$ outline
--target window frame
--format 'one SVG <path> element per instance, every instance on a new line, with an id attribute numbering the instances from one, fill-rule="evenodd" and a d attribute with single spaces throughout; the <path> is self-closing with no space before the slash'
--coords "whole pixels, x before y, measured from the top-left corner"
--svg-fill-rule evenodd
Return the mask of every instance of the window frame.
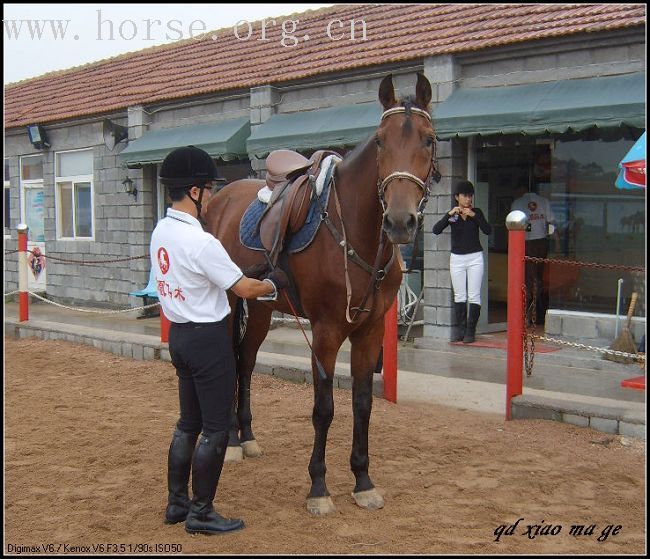
<path id="1" fill-rule="evenodd" d="M 94 153 L 93 148 L 83 148 L 79 149 L 59 151 L 55 153 L 55 203 L 56 239 L 62 241 L 95 241 L 95 212 L 94 201 L 95 197 L 94 188 Z M 88 182 L 90 184 L 91 236 L 76 236 L 76 202 L 75 185 Z M 80 152 L 85 151 L 90 152 L 92 161 L 92 170 L 91 174 L 81 175 L 59 176 L 59 155 L 68 153 Z M 72 236 L 63 236 L 62 218 L 61 213 L 62 204 L 61 195 L 61 185 L 65 183 L 70 183 L 72 188 L 72 205 L 71 209 L 72 223 Z"/>

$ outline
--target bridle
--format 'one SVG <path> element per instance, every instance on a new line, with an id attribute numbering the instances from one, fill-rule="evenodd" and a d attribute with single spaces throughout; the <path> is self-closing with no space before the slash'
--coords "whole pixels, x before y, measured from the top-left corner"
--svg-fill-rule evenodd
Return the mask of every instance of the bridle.
<path id="1" fill-rule="evenodd" d="M 433 146 L 433 153 L 430 168 L 424 181 L 411 173 L 404 171 L 397 171 L 390 174 L 383 179 L 379 178 L 377 183 L 379 200 L 384 214 L 386 213 L 385 191 L 390 183 L 397 179 L 405 179 L 410 181 L 417 185 L 423 191 L 423 195 L 417 209 L 418 222 L 422 220 L 424 210 L 430 196 L 432 181 L 440 182 L 440 175 L 436 168 L 436 159 L 435 140 Z M 408 108 L 402 106 L 392 108 L 385 111 L 382 115 L 381 122 L 390 115 L 400 113 L 406 113 Z M 431 123 L 432 121 L 431 117 L 427 111 L 411 106 L 408 110 L 425 118 Z"/>

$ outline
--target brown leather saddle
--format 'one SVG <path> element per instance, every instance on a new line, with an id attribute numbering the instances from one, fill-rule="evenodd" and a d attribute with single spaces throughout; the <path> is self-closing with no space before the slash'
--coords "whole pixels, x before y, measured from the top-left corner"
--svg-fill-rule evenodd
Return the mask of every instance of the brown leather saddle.
<path id="1" fill-rule="evenodd" d="M 309 159 L 296 152 L 289 150 L 278 150 L 269 154 L 266 160 L 267 173 L 266 178 L 267 187 L 273 192 L 267 207 L 262 214 L 258 223 L 258 227 L 262 244 L 266 250 L 273 268 L 277 265 L 278 256 L 282 251 L 287 234 L 296 234 L 305 223 L 309 211 L 311 195 L 314 189 L 312 184 L 316 179 L 322 162 L 325 157 L 339 154 L 328 150 L 320 150 L 314 153 Z"/>

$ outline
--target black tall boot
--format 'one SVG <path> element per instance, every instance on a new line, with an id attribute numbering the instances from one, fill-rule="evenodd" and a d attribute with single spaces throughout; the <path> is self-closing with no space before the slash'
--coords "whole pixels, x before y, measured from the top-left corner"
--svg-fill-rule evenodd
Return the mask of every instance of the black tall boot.
<path id="1" fill-rule="evenodd" d="M 192 481 L 193 499 L 186 519 L 185 528 L 188 533 L 216 534 L 244 528 L 244 521 L 236 519 L 227 519 L 218 514 L 213 507 L 213 502 L 224 462 L 228 439 L 228 431 L 207 434 L 203 433 L 195 450 L 192 462 Z"/>
<path id="2" fill-rule="evenodd" d="M 168 503 L 165 515 L 165 524 L 174 524 L 185 521 L 190 505 L 190 501 L 188 493 L 188 485 L 193 454 L 198 434 L 185 432 L 177 428 L 174 432 L 168 455 Z"/>
<path id="3" fill-rule="evenodd" d="M 475 336 L 476 326 L 480 315 L 481 305 L 470 303 L 469 308 L 467 322 L 467 326 L 464 339 L 463 340 L 464 343 L 473 343 L 475 340 Z"/>
<path id="4" fill-rule="evenodd" d="M 467 302 L 454 302 L 454 311 L 456 326 L 452 330 L 452 334 L 451 341 L 454 342 L 463 341 L 465 334 L 467 322 Z"/>

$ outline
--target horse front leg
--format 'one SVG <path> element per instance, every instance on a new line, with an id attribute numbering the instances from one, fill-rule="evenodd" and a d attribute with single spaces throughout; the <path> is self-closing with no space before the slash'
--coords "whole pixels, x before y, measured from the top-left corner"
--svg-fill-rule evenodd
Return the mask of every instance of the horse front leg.
<path id="1" fill-rule="evenodd" d="M 343 338 L 335 335 L 333 328 L 329 330 L 325 328 L 313 328 L 313 350 L 327 374 L 325 380 L 320 377 L 314 356 L 312 356 L 312 366 L 314 393 L 314 404 L 312 416 L 312 422 L 315 432 L 313 449 L 308 469 L 312 484 L 307 500 L 307 508 L 310 513 L 316 515 L 323 515 L 336 511 L 335 506 L 326 485 L 325 477 L 326 473 L 325 455 L 328 431 L 334 415 L 333 381 L 336 357 Z"/>
<path id="2" fill-rule="evenodd" d="M 384 507 L 384 500 L 375 487 L 369 476 L 368 433 L 372 408 L 373 390 L 373 377 L 381 347 L 384 328 L 383 317 L 375 322 L 372 326 L 350 336 L 351 344 L 351 361 L 352 383 L 353 413 L 354 420 L 352 450 L 350 460 L 351 469 L 355 476 L 356 482 L 352 495 L 357 505 L 368 510 L 378 509 Z"/>

